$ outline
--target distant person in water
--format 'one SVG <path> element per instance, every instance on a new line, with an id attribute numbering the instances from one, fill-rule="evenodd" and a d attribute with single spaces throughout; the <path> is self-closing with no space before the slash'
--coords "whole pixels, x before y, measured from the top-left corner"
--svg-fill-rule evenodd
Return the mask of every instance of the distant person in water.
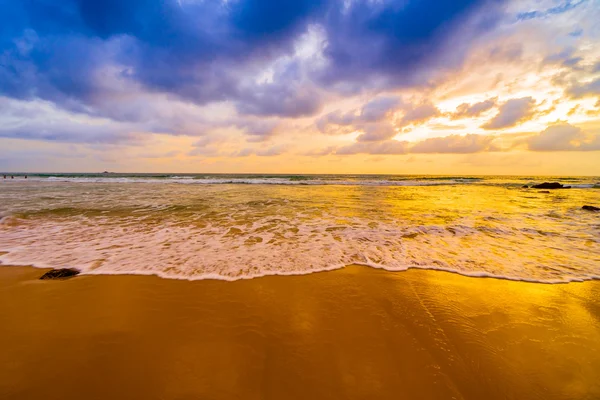
<path id="1" fill-rule="evenodd" d="M 26 174 L 24 177 L 26 180 L 28 178 Z"/>
<path id="2" fill-rule="evenodd" d="M 11 179 L 14 179 L 14 176 L 11 175 Z"/>

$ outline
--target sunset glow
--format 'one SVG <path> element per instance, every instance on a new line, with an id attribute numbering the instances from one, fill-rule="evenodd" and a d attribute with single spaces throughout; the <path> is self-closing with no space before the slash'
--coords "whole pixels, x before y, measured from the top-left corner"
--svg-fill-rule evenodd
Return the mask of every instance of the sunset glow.
<path id="1" fill-rule="evenodd" d="M 600 9 L 597 1 L 517 1 L 483 0 L 402 2 L 357 0 L 282 3 L 269 1 L 220 1 L 112 2 L 97 10 L 83 0 L 39 3 L 4 2 L 0 34 L 0 171 L 62 171 L 354 173 L 590 174 L 600 174 Z M 55 15 L 55 19 L 39 19 L 41 15 Z"/>

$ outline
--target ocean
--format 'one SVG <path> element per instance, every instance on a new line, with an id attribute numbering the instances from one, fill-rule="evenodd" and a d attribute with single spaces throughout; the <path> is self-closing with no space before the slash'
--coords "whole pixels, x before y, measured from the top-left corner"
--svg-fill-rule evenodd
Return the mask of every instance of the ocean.
<path id="1" fill-rule="evenodd" d="M 296 275 L 336 269 L 355 264 L 396 271 L 417 268 L 451 271 L 464 275 L 548 283 L 579 281 L 600 278 L 600 213 L 582 210 L 585 204 L 600 206 L 600 177 L 421 176 L 387 175 L 149 174 L 111 174 L 27 174 L 17 174 L 0 180 L 0 262 L 5 265 L 31 265 L 39 267 L 74 267 L 86 274 L 151 274 L 166 278 L 194 280 L 203 279 L 237 280 L 269 275 Z M 521 187 L 546 181 L 558 181 L 573 188 L 545 191 Z"/>

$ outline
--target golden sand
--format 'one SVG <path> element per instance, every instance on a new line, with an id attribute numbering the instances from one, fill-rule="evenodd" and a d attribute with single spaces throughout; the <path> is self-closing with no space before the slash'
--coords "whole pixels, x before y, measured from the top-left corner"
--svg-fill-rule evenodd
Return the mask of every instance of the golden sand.
<path id="1" fill-rule="evenodd" d="M 138 276 L 83 276 L 64 281 L 38 281 L 43 270 L 20 267 L 0 267 L 0 399 L 15 399 L 421 399 L 600 399 L 600 282 L 547 285 L 468 277 L 436 271 L 414 270 L 396 273 L 353 265 L 341 270 L 296 277 L 269 277 L 237 282 L 207 281 L 190 282 Z"/>

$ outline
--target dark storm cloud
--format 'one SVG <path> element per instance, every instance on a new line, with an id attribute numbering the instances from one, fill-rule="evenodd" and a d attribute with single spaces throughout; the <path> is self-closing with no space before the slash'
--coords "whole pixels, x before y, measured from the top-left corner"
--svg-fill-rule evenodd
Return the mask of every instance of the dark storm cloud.
<path id="1" fill-rule="evenodd" d="M 134 84 L 142 90 L 165 93 L 198 104 L 231 99 L 242 114 L 298 117 L 316 114 L 321 108 L 320 88 L 334 89 L 341 84 L 360 90 L 375 78 L 395 87 L 426 83 L 435 69 L 450 68 L 461 61 L 473 37 L 493 27 L 501 15 L 498 6 L 503 0 L 395 0 L 379 1 L 305 0 L 291 1 L 269 0 L 207 1 L 145 0 L 61 0 L 0 0 L 0 95 L 21 99 L 39 98 L 51 101 L 66 109 L 102 116 L 106 98 L 126 90 L 108 86 L 107 68 L 112 67 L 111 79 Z M 296 40 L 312 25 L 319 26 L 325 35 L 323 67 L 308 71 L 292 63 L 270 83 L 254 83 L 254 77 L 275 60 L 292 54 Z"/>
<path id="2" fill-rule="evenodd" d="M 454 1 L 417 0 L 407 1 L 380 1 L 357 0 L 349 2 L 348 8 L 340 7 L 341 12 L 334 12 L 327 15 L 325 25 L 328 41 L 325 53 L 331 64 L 321 77 L 322 81 L 328 84 L 333 84 L 346 81 L 365 81 L 372 77 L 384 78 L 387 84 L 402 86 L 428 83 L 430 68 L 451 68 L 461 61 L 463 54 L 473 38 L 491 28 L 497 23 L 501 14 L 496 6 L 504 2 L 498 1 L 458 0 Z"/>

